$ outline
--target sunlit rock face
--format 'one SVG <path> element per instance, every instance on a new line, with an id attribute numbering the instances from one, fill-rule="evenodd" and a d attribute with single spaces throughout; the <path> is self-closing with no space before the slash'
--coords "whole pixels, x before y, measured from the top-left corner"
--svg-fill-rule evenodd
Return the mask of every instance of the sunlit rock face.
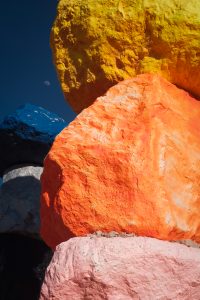
<path id="1" fill-rule="evenodd" d="M 194 0 L 122 0 L 95 0 L 59 0 L 57 15 L 51 34 L 51 44 L 54 60 L 64 94 L 75 112 L 79 112 L 84 108 L 88 106 L 98 97 L 103 95 L 107 89 L 120 81 L 142 73 L 151 72 L 160 74 L 168 80 L 182 88 L 187 90 L 196 95 L 200 96 L 200 50 L 200 1 Z"/>
<path id="2" fill-rule="evenodd" d="M 57 247 L 52 260 L 47 270 L 41 292 L 40 300 L 47 300 L 52 299 L 57 300 L 74 299 L 79 300 L 90 299 L 101 300 L 106 299 L 121 300 L 125 300 L 174 299 L 181 300 L 200 299 L 200 253 L 199 249 L 190 248 L 180 244 L 148 238 L 138 237 L 120 238 L 122 237 L 108 238 L 102 237 L 94 238 L 74 238 L 66 242 L 61 244 Z"/>
<path id="3" fill-rule="evenodd" d="M 0 177 L 7 171 L 7 169 L 20 164 L 34 164 L 42 166 L 43 165 L 43 161 L 51 146 L 56 136 L 67 124 L 64 120 L 57 115 L 46 110 L 41 107 L 27 103 L 19 108 L 13 113 L 7 116 L 0 125 L 0 142 L 1 140 L 0 155 L 1 158 L 0 163 Z"/>
<path id="4" fill-rule="evenodd" d="M 86 109 L 66 128 L 58 135 L 50 151 L 45 160 L 42 179 L 41 216 L 41 234 L 46 243 L 53 248 L 60 243 L 73 236 L 80 236 L 98 231 L 107 232 L 111 231 L 133 233 L 165 240 L 172 240 L 191 239 L 200 243 L 200 188 L 199 184 L 200 172 L 200 102 L 193 98 L 187 93 L 157 75 L 145 74 L 122 82 L 109 89 L 105 96 L 98 98 L 91 106 Z"/>

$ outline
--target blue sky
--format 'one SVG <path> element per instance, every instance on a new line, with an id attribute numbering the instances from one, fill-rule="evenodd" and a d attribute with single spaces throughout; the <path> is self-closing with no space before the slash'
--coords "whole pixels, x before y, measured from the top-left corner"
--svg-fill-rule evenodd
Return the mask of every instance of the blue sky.
<path id="1" fill-rule="evenodd" d="M 57 0 L 10 0 L 8 1 L 2 1 L 1 5 L 0 16 L 1 40 L 0 53 L 1 66 L 0 71 L 0 121 L 8 114 L 12 112 L 19 106 L 27 102 L 29 102 L 43 107 L 58 114 L 68 122 L 72 121 L 75 117 L 75 114 L 68 105 L 64 98 L 59 84 L 54 66 L 52 62 L 51 51 L 49 44 L 50 29 L 55 18 L 56 12 Z"/>

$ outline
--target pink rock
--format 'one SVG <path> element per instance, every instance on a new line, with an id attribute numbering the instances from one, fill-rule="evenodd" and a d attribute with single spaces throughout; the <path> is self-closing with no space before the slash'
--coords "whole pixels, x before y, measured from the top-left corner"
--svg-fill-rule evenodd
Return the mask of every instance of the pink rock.
<path id="1" fill-rule="evenodd" d="M 130 300 L 134 299 L 151 300 L 200 300 L 200 250 L 176 243 L 172 243 L 151 238 L 141 237 L 131 237 L 127 238 L 117 237 L 113 238 L 99 237 L 83 237 L 81 238 L 73 238 L 57 246 L 54 256 L 47 270 L 41 293 L 40 300 L 80 300 L 84 299 L 91 300 Z"/>

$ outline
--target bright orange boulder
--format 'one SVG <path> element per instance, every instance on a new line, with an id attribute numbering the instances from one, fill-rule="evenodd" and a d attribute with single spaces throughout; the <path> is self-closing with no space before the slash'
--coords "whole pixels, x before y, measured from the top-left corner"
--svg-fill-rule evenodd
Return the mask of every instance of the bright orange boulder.
<path id="1" fill-rule="evenodd" d="M 53 248 L 58 244 L 72 236 L 81 236 L 98 230 L 108 232 L 112 231 L 134 233 L 138 235 L 154 237 L 165 240 L 191 239 L 200 243 L 200 102 L 193 98 L 187 93 L 157 75 L 145 74 L 124 81 L 111 88 L 104 96 L 97 99 L 92 106 L 86 109 L 65 129 L 57 137 L 45 161 L 44 172 L 42 177 L 41 222 L 41 233 L 44 240 Z"/>

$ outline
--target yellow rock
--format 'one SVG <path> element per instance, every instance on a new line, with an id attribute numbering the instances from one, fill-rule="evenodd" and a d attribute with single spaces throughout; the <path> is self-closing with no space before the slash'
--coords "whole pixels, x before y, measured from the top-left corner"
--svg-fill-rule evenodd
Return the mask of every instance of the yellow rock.
<path id="1" fill-rule="evenodd" d="M 73 108 L 77 112 L 88 106 L 99 96 L 103 94 L 109 87 L 122 80 L 143 73 L 151 72 L 160 74 L 173 83 L 189 91 L 195 95 L 200 97 L 200 0 L 76 0 L 59 0 L 57 15 L 51 34 L 51 44 L 54 60 L 65 96 Z"/>

